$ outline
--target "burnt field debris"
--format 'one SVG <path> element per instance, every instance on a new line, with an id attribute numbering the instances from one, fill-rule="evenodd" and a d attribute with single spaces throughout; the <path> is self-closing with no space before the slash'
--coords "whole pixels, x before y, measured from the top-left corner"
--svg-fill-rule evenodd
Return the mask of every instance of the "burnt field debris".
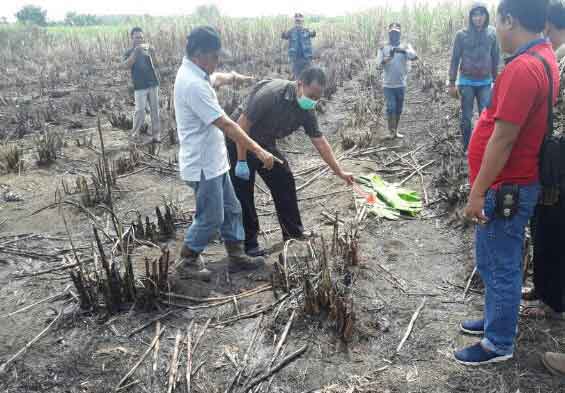
<path id="1" fill-rule="evenodd" d="M 565 392 L 563 382 L 546 374 L 535 355 L 543 350 L 562 350 L 565 344 L 562 323 L 523 321 L 520 326 L 518 363 L 479 370 L 462 369 L 450 360 L 450 351 L 461 343 L 455 323 L 470 310 L 480 312 L 482 287 L 472 267 L 471 232 L 459 214 L 468 194 L 467 162 L 460 143 L 458 106 L 444 91 L 449 51 L 454 32 L 464 24 L 465 11 L 450 3 L 439 8 L 416 6 L 394 15 L 383 9 L 315 22 L 317 33 L 313 62 L 326 70 L 330 84 L 317 108 L 321 128 L 336 151 L 336 160 L 358 177 L 373 173 L 385 182 L 418 192 L 418 214 L 395 214 L 394 221 L 376 213 L 369 197 L 334 179 L 302 134 L 290 136 L 279 146 L 293 165 L 299 203 L 311 237 L 283 242 L 270 193 L 260 181 L 254 194 L 261 226 L 260 239 L 268 252 L 266 268 L 252 273 L 230 273 L 219 239 L 205 253 L 212 276 L 210 282 L 180 279 L 175 273 L 186 227 L 194 220 L 195 200 L 179 177 L 178 146 L 173 97 L 173 80 L 182 57 L 187 31 L 198 21 L 182 18 L 147 22 L 146 39 L 160 51 L 161 143 L 145 146 L 128 145 L 128 132 L 133 126 L 133 96 L 128 73 L 117 66 L 127 43 L 126 27 L 119 33 L 87 30 L 86 35 L 35 28 L 7 31 L 0 41 L 0 121 L 0 390 L 8 392 L 349 392 Z M 290 78 L 291 70 L 279 37 L 291 23 L 284 17 L 240 19 L 223 17 L 214 21 L 231 53 L 222 67 L 258 78 Z M 406 114 L 401 123 L 404 140 L 388 139 L 381 76 L 374 63 L 379 44 L 384 40 L 382 27 L 394 17 L 399 17 L 421 59 L 412 69 L 406 99 Z M 251 87 L 231 86 L 218 89 L 219 101 L 228 114 L 240 105 Z M 140 132 L 150 133 L 147 123 Z"/>

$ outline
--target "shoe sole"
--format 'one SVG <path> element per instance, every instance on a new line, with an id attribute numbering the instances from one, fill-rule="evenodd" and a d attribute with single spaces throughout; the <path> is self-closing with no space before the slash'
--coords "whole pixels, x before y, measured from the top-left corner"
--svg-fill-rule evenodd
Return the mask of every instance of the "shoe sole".
<path id="1" fill-rule="evenodd" d="M 247 253 L 246 251 L 246 255 L 252 258 L 263 257 L 265 257 L 267 254 L 266 250 L 261 252 L 255 253 Z"/>
<path id="2" fill-rule="evenodd" d="M 210 277 L 200 277 L 189 273 L 185 273 L 177 271 L 177 277 L 182 280 L 192 280 L 204 282 L 211 282 L 212 278 Z"/>
<path id="3" fill-rule="evenodd" d="M 544 355 L 541 358 L 543 364 L 550 373 L 555 376 L 561 377 L 565 377 L 565 374 L 564 374 L 559 371 L 555 369 L 550 365 L 547 362 Z"/>
<path id="4" fill-rule="evenodd" d="M 500 363 L 506 361 L 507 361 L 513 358 L 513 355 L 506 355 L 504 356 L 499 356 L 494 358 L 487 361 L 479 362 L 465 362 L 455 358 L 455 361 L 460 364 L 467 366 L 479 366 L 491 364 Z"/>
<path id="5" fill-rule="evenodd" d="M 474 331 L 465 329 L 460 323 L 459 327 L 460 331 L 465 334 L 475 336 L 482 336 L 484 335 L 484 331 Z"/>
<path id="6" fill-rule="evenodd" d="M 233 273 L 250 272 L 259 270 L 264 266 L 259 266 L 255 267 L 244 268 L 240 267 L 229 267 L 228 269 L 229 273 Z"/>
<path id="7" fill-rule="evenodd" d="M 473 336 L 484 336 L 484 331 L 473 331 L 465 329 L 462 325 L 459 325 L 459 328 L 462 333 Z M 516 333 L 517 336 L 519 334 L 519 330 L 517 326 Z"/>

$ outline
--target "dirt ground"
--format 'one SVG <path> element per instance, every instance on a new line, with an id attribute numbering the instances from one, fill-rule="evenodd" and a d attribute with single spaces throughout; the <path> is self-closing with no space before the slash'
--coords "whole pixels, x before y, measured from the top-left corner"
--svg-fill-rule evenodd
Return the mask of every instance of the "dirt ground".
<path id="1" fill-rule="evenodd" d="M 441 173 L 441 144 L 456 143 L 457 119 L 452 116 L 456 104 L 421 91 L 421 81 L 413 77 L 408 93 L 406 113 L 400 129 L 407 137 L 401 141 L 389 140 L 382 126 L 371 129 L 372 145 L 390 149 L 362 158 L 342 161 L 344 166 L 356 175 L 380 171 L 392 182 L 405 178 L 386 171 L 383 163 L 425 145 L 412 155 L 419 164 L 436 160 L 420 177 L 415 176 L 405 185 L 418 191 L 426 190 L 429 203 L 420 218 L 386 222 L 369 216 L 360 237 L 361 266 L 356 270 L 353 288 L 358 325 L 352 343 L 342 343 L 324 318 L 308 318 L 299 311 L 283 349 L 285 356 L 307 344 L 308 352 L 275 375 L 270 392 L 523 392 L 565 392 L 565 381 L 547 374 L 539 359 L 544 351 L 565 351 L 565 334 L 563 322 L 521 320 L 515 359 L 500 365 L 472 369 L 455 364 L 451 352 L 476 340 L 460 335 L 456 326 L 461 319 L 482 315 L 482 292 L 477 281 L 464 299 L 463 292 L 473 267 L 471 228 L 465 227 L 443 199 L 447 191 L 437 186 Z M 132 392 L 166 392 L 176 332 L 195 321 L 199 330 L 209 318 L 213 319 L 192 359 L 194 365 L 202 364 L 193 378 L 193 392 L 223 392 L 243 362 L 244 354 L 257 328 L 259 316 L 230 323 L 220 323 L 240 312 L 254 311 L 277 300 L 271 291 L 241 300 L 236 311 L 232 304 L 209 309 L 163 308 L 159 311 L 145 312 L 131 308 L 109 318 L 81 311 L 72 297 L 62 296 L 12 316 L 7 314 L 64 291 L 72 283 L 67 271 L 33 276 L 37 273 L 61 265 L 63 255 L 70 255 L 70 244 L 59 207 L 37 211 L 55 202 L 63 180 L 73 185 L 77 175 L 89 176 L 98 157 L 99 144 L 95 128 L 67 132 L 63 156 L 48 168 L 35 168 L 29 151 L 29 168 L 19 175 L 0 176 L 0 192 L 17 195 L 21 201 L 7 202 L 0 197 L 0 364 L 7 360 L 38 334 L 62 311 L 62 318 L 0 377 L 0 390 L 7 393 L 26 392 L 111 392 L 144 352 L 155 335 L 154 323 L 130 337 L 130 332 L 170 310 L 160 323 L 167 328 L 162 338 L 156 372 L 152 372 L 153 356 L 145 361 L 129 381 L 139 381 L 126 390 Z M 274 247 L 266 271 L 255 274 L 226 275 L 221 244 L 214 244 L 206 253 L 215 276 L 210 284 L 177 280 L 172 272 L 171 289 L 175 293 L 201 297 L 233 295 L 268 283 L 272 263 L 280 250 L 280 233 L 269 195 L 256 191 L 265 247 Z M 194 207 L 192 192 L 176 176 L 148 167 L 118 179 L 113 203 L 116 211 L 138 210 L 144 215 L 154 216 L 154 207 L 170 201 L 188 216 Z M 298 193 L 305 227 L 330 239 L 332 228 L 321 213 L 328 212 L 346 220 L 356 215 L 354 194 L 338 179 L 328 173 Z M 342 86 L 320 117 L 321 126 L 333 146 L 341 150 L 341 131 L 357 137 L 366 131 L 348 129 L 346 124 L 353 116 L 351 105 L 358 95 L 360 81 L 356 78 Z M 261 370 L 270 360 L 295 303 L 266 311 L 257 347 L 251 357 L 251 369 Z M 305 135 L 298 133 L 281 144 L 296 174 L 322 163 Z M 63 208 L 75 247 L 88 256 L 92 241 L 91 223 L 76 207 Z M 127 155 L 127 133 L 102 121 L 107 150 L 112 158 Z M 138 271 L 143 271 L 142 258 L 159 252 L 149 247 L 137 247 L 133 256 Z M 426 301 L 401 352 L 395 352 L 415 312 Z M 164 144 L 157 155 L 165 161 L 174 158 L 178 147 Z M 186 226 L 178 225 L 176 241 L 167 242 L 173 256 L 177 253 Z M 107 93 L 121 101 L 125 109 L 132 110 L 123 88 Z M 103 212 L 96 211 L 96 221 L 103 227 L 109 225 Z M 93 147 L 77 146 L 76 140 L 92 138 Z M 94 118 L 84 119 L 84 127 L 94 127 Z M 297 176 L 298 187 L 311 177 Z M 181 382 L 175 391 L 187 391 Z M 24 139 L 25 146 L 31 146 L 30 138 Z M 266 383 L 260 391 L 268 391 Z"/>

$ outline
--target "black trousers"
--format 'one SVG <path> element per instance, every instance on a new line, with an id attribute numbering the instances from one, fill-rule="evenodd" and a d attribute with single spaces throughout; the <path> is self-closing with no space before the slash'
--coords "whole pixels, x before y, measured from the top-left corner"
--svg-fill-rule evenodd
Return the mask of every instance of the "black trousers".
<path id="1" fill-rule="evenodd" d="M 534 269 L 534 284 L 536 293 L 543 302 L 557 312 L 565 312 L 565 203 L 564 198 L 560 198 L 559 202 L 553 206 L 548 206 L 538 205 L 535 212 L 533 237 L 534 241 L 534 257 L 533 261 Z"/>
<path id="2" fill-rule="evenodd" d="M 247 161 L 250 171 L 250 180 L 246 181 L 235 176 L 235 169 L 237 162 L 237 149 L 234 142 L 226 140 L 231 167 L 230 174 L 233 185 L 243 211 L 243 222 L 246 236 L 245 245 L 247 250 L 258 247 L 258 235 L 260 228 L 254 200 L 255 180 L 257 172 L 271 192 L 280 226 L 282 230 L 284 240 L 302 236 L 304 230 L 298 206 L 296 186 L 293 174 L 283 154 L 275 148 L 266 149 L 278 158 L 284 161 L 284 165 L 276 163 L 272 170 L 264 169 L 261 161 L 252 153 L 247 152 Z"/>

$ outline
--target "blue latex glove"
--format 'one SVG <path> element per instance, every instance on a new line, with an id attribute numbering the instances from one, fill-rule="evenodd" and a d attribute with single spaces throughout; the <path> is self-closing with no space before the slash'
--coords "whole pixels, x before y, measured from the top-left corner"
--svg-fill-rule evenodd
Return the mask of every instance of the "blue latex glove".
<path id="1" fill-rule="evenodd" d="M 250 172 L 249 167 L 247 161 L 238 161 L 235 168 L 235 176 L 239 178 L 248 181 L 250 178 Z"/>

